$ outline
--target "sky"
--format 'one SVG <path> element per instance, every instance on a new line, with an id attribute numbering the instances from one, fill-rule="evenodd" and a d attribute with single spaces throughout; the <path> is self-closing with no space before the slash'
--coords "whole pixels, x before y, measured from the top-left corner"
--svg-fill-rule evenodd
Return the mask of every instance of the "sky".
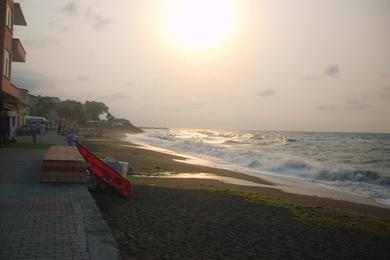
<path id="1" fill-rule="evenodd" d="M 27 63 L 13 63 L 12 77 L 15 84 L 36 94 L 83 101 L 92 100 L 105 102 L 114 116 L 129 119 L 134 125 L 195 128 L 311 131 L 390 132 L 390 0 L 245 0 L 117 0 L 113 1 L 85 0 L 20 0 L 28 27 L 15 26 L 15 37 L 20 38 L 27 53 Z"/>

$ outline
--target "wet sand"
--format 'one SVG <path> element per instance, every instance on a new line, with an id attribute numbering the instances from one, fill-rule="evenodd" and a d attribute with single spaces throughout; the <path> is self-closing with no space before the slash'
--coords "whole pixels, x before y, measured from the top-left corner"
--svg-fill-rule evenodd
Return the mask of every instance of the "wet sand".
<path id="1" fill-rule="evenodd" d="M 389 209 L 345 201 L 288 193 L 276 188 L 273 183 L 255 177 L 229 171 L 202 166 L 187 164 L 177 160 L 184 160 L 178 156 L 147 150 L 129 144 L 116 138 L 90 140 L 86 142 L 88 147 L 100 157 L 111 156 L 122 161 L 129 161 L 134 168 L 135 173 L 155 177 L 130 177 L 133 184 L 133 200 L 129 202 L 114 194 L 94 193 L 95 198 L 120 247 L 124 259 L 155 258 L 287 258 L 346 259 L 358 258 L 373 259 L 389 259 L 390 213 Z M 167 172 L 172 173 L 205 173 L 230 178 L 237 178 L 260 185 L 246 186 L 223 182 L 215 179 L 189 178 L 169 178 L 157 176 Z"/>

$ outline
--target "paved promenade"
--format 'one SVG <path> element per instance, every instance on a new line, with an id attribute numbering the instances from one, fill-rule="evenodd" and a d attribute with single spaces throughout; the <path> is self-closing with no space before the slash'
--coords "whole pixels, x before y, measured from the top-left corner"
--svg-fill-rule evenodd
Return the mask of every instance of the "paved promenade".
<path id="1" fill-rule="evenodd" d="M 111 233 L 93 199 L 84 184 L 66 184 L 40 183 L 39 179 L 41 171 L 41 161 L 46 150 L 32 149 L 0 148 L 0 259 L 120 259 L 119 252 Z M 59 137 L 49 132 L 45 142 L 63 144 L 63 137 Z M 18 141 L 26 141 L 24 137 Z"/>

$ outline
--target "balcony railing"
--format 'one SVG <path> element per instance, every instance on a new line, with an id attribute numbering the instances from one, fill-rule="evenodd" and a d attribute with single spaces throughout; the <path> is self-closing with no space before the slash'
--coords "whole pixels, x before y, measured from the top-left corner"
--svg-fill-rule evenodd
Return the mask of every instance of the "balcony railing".
<path id="1" fill-rule="evenodd" d="M 14 3 L 14 24 L 16 25 L 27 26 L 27 22 L 26 21 L 20 5 L 19 3 Z"/>
<path id="2" fill-rule="evenodd" d="M 8 78 L 7 78 L 3 76 L 2 79 L 2 84 L 1 91 L 5 93 L 9 96 L 15 99 L 20 99 L 21 94 L 20 89 L 11 83 Z"/>
<path id="3" fill-rule="evenodd" d="M 26 58 L 26 52 L 20 40 L 18 39 L 12 39 L 12 61 L 17 62 L 25 62 Z"/>

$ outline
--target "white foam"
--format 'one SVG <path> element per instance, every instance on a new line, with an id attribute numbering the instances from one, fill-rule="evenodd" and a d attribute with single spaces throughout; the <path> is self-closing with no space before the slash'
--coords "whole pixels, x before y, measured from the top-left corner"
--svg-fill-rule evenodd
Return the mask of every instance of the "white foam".
<path id="1" fill-rule="evenodd" d="M 286 135 L 276 134 L 270 134 L 254 135 L 250 133 L 235 131 L 228 131 L 185 129 L 156 129 L 148 130 L 144 134 L 128 135 L 127 140 L 142 145 L 147 149 L 178 155 L 184 157 L 184 162 L 243 172 L 251 175 L 264 177 L 265 176 L 287 177 L 308 183 L 317 182 L 342 192 L 342 191 L 373 200 L 386 204 L 390 197 L 390 180 L 373 172 L 349 169 L 338 165 L 328 165 L 306 158 L 297 156 L 292 153 L 286 153 L 284 147 L 279 145 L 285 145 L 289 139 Z M 310 143 L 306 148 L 310 150 Z"/>

